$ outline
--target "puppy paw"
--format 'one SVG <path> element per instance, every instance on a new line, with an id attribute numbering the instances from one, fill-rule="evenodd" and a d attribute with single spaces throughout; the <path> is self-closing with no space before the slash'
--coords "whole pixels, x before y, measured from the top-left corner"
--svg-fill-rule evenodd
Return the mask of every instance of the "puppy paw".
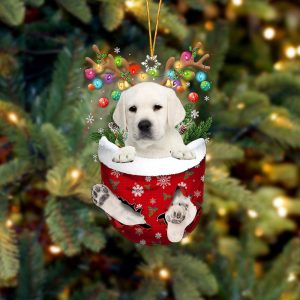
<path id="1" fill-rule="evenodd" d="M 171 152 L 172 157 L 177 158 L 175 159 L 186 160 L 191 160 L 196 158 L 196 156 L 193 151 L 187 150 L 176 150 Z"/>
<path id="2" fill-rule="evenodd" d="M 118 163 L 125 163 L 134 161 L 135 155 L 135 148 L 131 146 L 126 146 L 128 147 L 121 148 L 118 152 L 114 154 L 112 161 Z"/>
<path id="3" fill-rule="evenodd" d="M 110 195 L 109 196 L 109 191 L 107 187 L 105 185 L 101 184 L 97 184 L 93 186 L 92 191 L 92 198 L 94 203 L 98 206 L 102 206 L 104 202 L 108 199 Z"/>
<path id="4" fill-rule="evenodd" d="M 183 206 L 179 205 L 174 205 L 170 207 L 165 216 L 168 223 L 179 224 L 183 222 L 185 218 L 186 214 L 186 210 Z"/>

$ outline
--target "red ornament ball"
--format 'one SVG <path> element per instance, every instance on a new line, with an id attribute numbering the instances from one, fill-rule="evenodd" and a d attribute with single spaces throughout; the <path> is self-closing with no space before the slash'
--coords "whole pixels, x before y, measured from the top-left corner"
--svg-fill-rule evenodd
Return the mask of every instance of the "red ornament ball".
<path id="1" fill-rule="evenodd" d="M 103 97 L 98 100 L 98 105 L 102 108 L 104 108 L 108 106 L 109 102 L 109 100 L 107 98 Z"/>
<path id="2" fill-rule="evenodd" d="M 95 90 L 95 86 L 92 84 L 88 84 L 88 90 L 91 91 Z"/>
<path id="3" fill-rule="evenodd" d="M 191 92 L 188 96 L 188 100 L 193 103 L 197 102 L 199 98 L 199 95 L 195 92 Z"/>
<path id="4" fill-rule="evenodd" d="M 129 67 L 129 72 L 132 74 L 130 75 L 135 75 L 139 72 L 141 68 L 139 64 L 131 64 Z"/>

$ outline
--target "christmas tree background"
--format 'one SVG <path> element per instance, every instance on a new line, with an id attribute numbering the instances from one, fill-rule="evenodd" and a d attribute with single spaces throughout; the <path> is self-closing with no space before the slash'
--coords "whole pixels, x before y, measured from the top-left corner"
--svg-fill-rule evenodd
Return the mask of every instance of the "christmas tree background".
<path id="1" fill-rule="evenodd" d="M 93 160 L 97 145 L 88 135 L 82 106 L 87 90 L 82 70 L 87 67 L 83 57 L 93 55 L 90 46 L 95 43 L 108 53 L 118 46 L 124 56 L 132 55 L 140 63 L 149 52 L 148 45 L 147 18 L 144 0 L 1 0 L 0 7 L 0 181 L 1 188 L 0 211 L 0 300 L 57 299 L 61 300 L 92 299 L 148 300 L 169 299 L 300 300 L 300 180 L 299 176 L 300 156 L 300 5 L 295 1 L 272 0 L 192 0 L 163 1 L 156 52 L 162 64 L 172 55 L 178 56 L 191 45 L 200 40 L 211 54 L 209 78 L 213 85 L 208 101 L 204 101 L 202 93 L 196 107 L 200 115 L 196 120 L 198 130 L 206 126 L 202 121 L 213 119 L 207 146 L 204 210 L 201 221 L 195 232 L 175 245 L 146 247 L 128 242 L 109 225 L 106 215 L 91 202 L 90 187 L 99 181 L 99 163 Z M 158 3 L 151 2 L 152 23 L 155 21 Z M 110 103 L 104 114 L 109 119 L 114 103 Z M 186 140 L 193 139 L 192 131 Z"/>

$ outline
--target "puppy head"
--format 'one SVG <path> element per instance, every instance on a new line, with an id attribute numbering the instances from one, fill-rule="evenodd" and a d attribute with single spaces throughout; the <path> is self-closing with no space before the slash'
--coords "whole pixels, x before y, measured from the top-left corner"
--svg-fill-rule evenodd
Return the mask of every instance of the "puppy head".
<path id="1" fill-rule="evenodd" d="M 143 140 L 154 141 L 162 138 L 168 128 L 173 128 L 185 118 L 185 111 L 175 92 L 171 89 L 152 82 L 144 82 L 136 85 L 123 92 L 114 112 L 113 117 L 114 121 L 121 129 L 128 130 L 128 134 L 134 141 Z"/>

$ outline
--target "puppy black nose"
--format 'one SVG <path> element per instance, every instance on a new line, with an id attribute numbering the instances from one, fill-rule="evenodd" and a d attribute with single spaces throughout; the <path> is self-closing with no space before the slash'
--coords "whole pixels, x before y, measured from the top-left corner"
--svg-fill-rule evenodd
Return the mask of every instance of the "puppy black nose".
<path id="1" fill-rule="evenodd" d="M 148 120 L 143 120 L 138 123 L 138 127 L 142 132 L 146 132 L 149 131 L 149 130 L 152 125 L 150 121 Z"/>

